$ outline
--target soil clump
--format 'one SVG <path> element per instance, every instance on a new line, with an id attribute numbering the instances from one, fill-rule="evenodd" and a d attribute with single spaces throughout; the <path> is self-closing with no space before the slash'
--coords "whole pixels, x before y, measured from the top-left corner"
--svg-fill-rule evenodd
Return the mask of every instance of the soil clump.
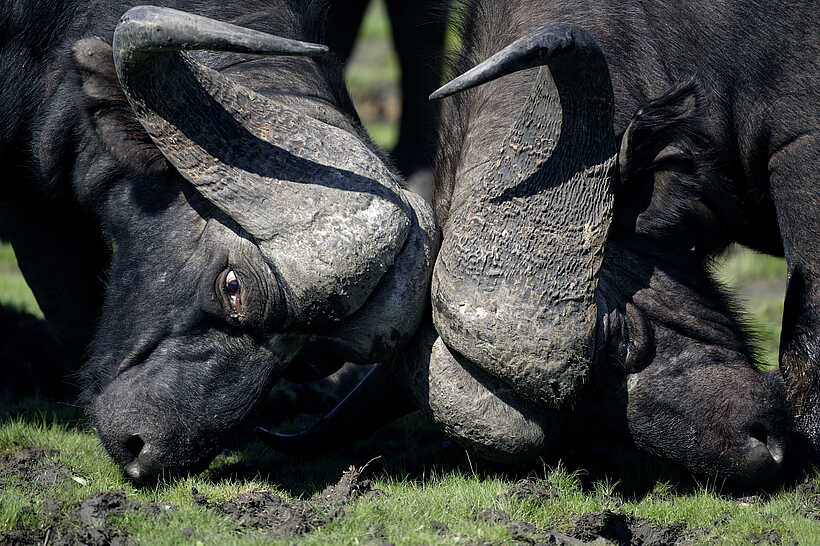
<path id="1" fill-rule="evenodd" d="M 664 525 L 655 523 L 645 519 L 637 519 L 608 510 L 580 515 L 568 534 L 573 537 L 586 542 L 602 539 L 621 545 L 648 546 L 655 546 L 674 545 L 681 546 L 692 543 L 692 538 L 685 533 L 685 527 L 681 524 Z"/>
<path id="2" fill-rule="evenodd" d="M 288 501 L 269 491 L 250 491 L 223 502 L 211 502 L 195 489 L 191 490 L 195 503 L 213 509 L 234 521 L 240 528 L 258 530 L 274 538 L 292 538 L 312 531 L 345 514 L 346 507 L 362 496 L 383 495 L 382 491 L 373 489 L 370 480 L 360 478 L 367 464 L 360 469 L 351 466 L 342 475 L 336 484 L 330 485 L 313 496 L 310 500 L 296 499 Z"/>
<path id="3" fill-rule="evenodd" d="M 505 511 L 497 509 L 473 509 L 473 520 L 505 525 L 514 543 L 525 544 L 571 546 L 594 545 L 645 546 L 662 546 L 671 545 L 682 546 L 694 543 L 695 539 L 702 534 L 701 530 L 687 530 L 683 524 L 662 525 L 645 519 L 637 519 L 608 509 L 602 511 L 578 515 L 569 531 L 565 534 L 553 529 L 546 530 L 537 528 L 534 524 L 524 521 L 513 521 Z M 519 500 L 532 500 L 540 503 L 551 502 L 559 497 L 559 491 L 547 481 L 528 478 L 518 482 L 498 496 L 499 499 L 513 498 Z"/>
<path id="4" fill-rule="evenodd" d="M 797 511 L 800 516 L 816 520 L 820 520 L 820 483 L 808 478 L 804 482 L 798 485 L 796 490 L 806 496 L 805 504 Z"/>
<path id="5" fill-rule="evenodd" d="M 71 470 L 58 462 L 54 462 L 48 459 L 58 453 L 54 450 L 36 447 L 34 448 L 24 448 L 14 451 L 0 452 L 0 475 L 3 479 L 0 484 L 7 484 L 16 480 L 22 485 L 30 487 L 35 485 L 39 487 L 55 486 L 71 479 Z"/>
<path id="6" fill-rule="evenodd" d="M 16 527 L 0 533 L 0 545 L 14 546 L 46 543 L 50 545 L 63 546 L 73 545 L 102 546 L 106 545 L 123 546 L 134 544 L 134 540 L 120 531 L 108 527 L 108 517 L 124 514 L 126 510 L 142 511 L 151 514 L 161 514 L 176 509 L 173 505 L 166 503 L 141 503 L 127 499 L 124 490 L 114 490 L 98 492 L 84 499 L 73 509 L 57 499 L 41 497 L 51 488 L 57 487 L 78 479 L 70 468 L 54 460 L 57 451 L 33 446 L 12 451 L 0 452 L 0 496 L 4 488 L 11 487 L 23 489 L 32 501 L 32 505 L 23 507 L 21 516 L 35 512 L 34 504 L 48 519 L 32 525 L 26 525 L 20 521 Z"/>
<path id="7" fill-rule="evenodd" d="M 15 529 L 0 534 L 0 545 L 48 544 L 59 546 L 79 545 L 96 546 L 129 546 L 136 543 L 132 538 L 118 530 L 108 528 L 108 517 L 124 514 L 126 510 L 141 511 L 151 514 L 161 514 L 177 509 L 169 503 L 141 503 L 127 499 L 123 490 L 110 490 L 99 492 L 82 500 L 79 507 L 72 511 L 68 517 L 58 517 L 63 507 L 58 503 L 54 506 L 49 506 L 48 510 L 55 516 L 49 523 L 42 523 L 36 527 L 29 527 L 19 524 Z M 43 505 L 50 504 L 48 499 Z M 52 498 L 51 504 L 55 504 Z"/>
<path id="8" fill-rule="evenodd" d="M 542 480 L 537 480 L 530 478 L 520 480 L 503 493 L 498 495 L 499 498 L 511 498 L 521 500 L 531 500 L 541 503 L 558 498 L 559 492 L 557 488 Z"/>

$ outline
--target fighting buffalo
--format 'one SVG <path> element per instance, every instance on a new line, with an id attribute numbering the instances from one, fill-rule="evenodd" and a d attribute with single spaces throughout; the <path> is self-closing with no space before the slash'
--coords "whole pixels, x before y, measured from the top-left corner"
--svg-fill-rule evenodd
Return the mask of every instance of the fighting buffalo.
<path id="1" fill-rule="evenodd" d="M 165 2 L 165 7 L 135 6 L 127 2 L 62 2 L 14 3 L 0 15 L 0 152 L 5 170 L 2 202 L 3 237 L 12 243 L 21 268 L 68 360 L 85 360 L 79 377 L 90 416 L 108 453 L 136 480 L 203 468 L 252 412 L 277 377 L 305 378 L 327 375 L 343 363 L 385 361 L 413 335 L 424 314 L 438 234 L 430 208 L 420 197 L 408 191 L 360 126 L 342 81 L 340 65 L 323 45 L 327 14 L 315 1 Z"/>
<path id="2" fill-rule="evenodd" d="M 433 322 L 438 335 L 416 391 L 421 402 L 450 433 L 493 457 L 506 458 L 550 448 L 567 428 L 577 430 L 596 415 L 622 424 L 637 446 L 701 472 L 757 484 L 776 475 L 785 455 L 792 418 L 798 450 L 808 449 L 816 461 L 820 442 L 820 365 L 816 342 L 820 330 L 818 274 L 820 262 L 818 90 L 811 82 L 820 77 L 817 29 L 802 24 L 810 4 L 763 8 L 755 3 L 633 2 L 475 2 L 467 5 L 463 52 L 457 72 L 471 69 L 433 95 L 437 98 L 457 93 L 446 108 L 434 207 L 444 232 L 432 282 Z M 786 394 L 777 375 L 758 373 L 750 344 L 730 299 L 708 275 L 709 259 L 733 242 L 787 257 L 788 279 L 780 360 Z"/>
<path id="3" fill-rule="evenodd" d="M 765 9 L 755 3 L 464 1 L 461 52 L 453 72 L 461 75 L 432 95 L 445 100 L 433 207 L 443 232 L 431 287 L 432 318 L 418 331 L 415 350 L 397 359 L 395 368 L 418 405 L 458 441 L 492 459 L 514 461 L 557 449 L 581 435 L 629 439 L 637 447 L 700 473 L 755 485 L 775 480 L 788 457 L 817 456 L 820 384 L 817 352 L 820 245 L 818 158 L 818 45 L 817 31 L 802 24 L 810 6 L 791 5 Z M 787 258 L 789 273 L 781 352 L 782 375 L 759 372 L 753 346 L 730 295 L 710 277 L 710 260 L 734 241 Z M 314 430 L 292 442 L 299 447 L 329 431 Z M 346 421 L 339 407 L 331 416 L 333 425 Z"/>

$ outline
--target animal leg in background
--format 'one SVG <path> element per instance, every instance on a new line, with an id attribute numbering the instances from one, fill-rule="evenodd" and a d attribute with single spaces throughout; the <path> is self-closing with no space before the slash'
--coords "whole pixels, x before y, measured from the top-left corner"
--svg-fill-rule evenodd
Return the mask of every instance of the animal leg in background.
<path id="1" fill-rule="evenodd" d="M 0 207 L 0 214 L 7 223 L 19 222 L 29 226 L 26 230 L 9 230 L 8 239 L 14 250 L 18 264 L 28 285 L 31 289 L 49 324 L 52 334 L 42 342 L 46 346 L 59 340 L 59 362 L 40 362 L 44 369 L 59 373 L 77 369 L 92 337 L 102 301 L 104 275 L 109 259 L 109 253 L 98 232 L 85 218 L 81 212 L 70 207 L 42 207 L 36 213 L 18 200 L 14 206 Z M 25 220 L 39 216 L 45 219 L 36 223 Z"/>
<path id="2" fill-rule="evenodd" d="M 424 0 L 410 4 L 399 0 L 386 1 L 392 31 L 394 47 L 398 56 L 401 69 L 401 118 L 398 141 L 391 155 L 401 173 L 408 178 L 409 185 L 429 201 L 432 196 L 432 166 L 437 144 L 437 128 L 440 111 L 440 103 L 427 101 L 427 96 L 441 84 L 444 42 L 447 20 L 442 0 Z M 354 0 L 349 2 L 336 2 L 331 7 L 331 19 L 334 23 L 329 30 L 328 45 L 335 54 L 346 62 L 349 58 L 369 0 Z"/>
<path id="3" fill-rule="evenodd" d="M 817 212 L 820 207 L 820 176 L 816 173 L 820 163 L 820 131 L 815 118 L 814 129 L 790 139 L 771 156 L 769 166 L 771 175 L 770 186 L 776 209 L 788 267 L 788 281 L 785 300 L 780 349 L 780 366 L 785 380 L 787 396 L 793 413 L 795 433 L 808 443 L 808 455 L 813 463 L 820 462 L 820 219 Z"/>

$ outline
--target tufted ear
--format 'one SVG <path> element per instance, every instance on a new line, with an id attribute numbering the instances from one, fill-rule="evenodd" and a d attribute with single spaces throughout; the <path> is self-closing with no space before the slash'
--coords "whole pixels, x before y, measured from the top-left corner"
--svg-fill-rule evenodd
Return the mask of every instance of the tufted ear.
<path id="1" fill-rule="evenodd" d="M 656 170 L 665 163 L 672 161 L 682 162 L 687 164 L 696 160 L 707 147 L 705 133 L 702 126 L 703 120 L 703 98 L 701 88 L 694 80 L 690 80 L 651 102 L 634 115 L 622 137 L 618 157 L 619 170 L 621 185 L 628 185 L 643 174 Z"/>
<path id="2" fill-rule="evenodd" d="M 719 155 L 710 135 L 701 87 L 691 80 L 676 87 L 666 94 L 650 102 L 634 115 L 621 139 L 618 157 L 618 182 L 616 186 L 616 204 L 615 225 L 657 239 L 665 239 L 690 248 L 694 246 L 705 252 L 724 244 L 713 235 L 721 232 L 726 203 L 733 203 L 732 186 L 720 182 Z"/>
<path id="3" fill-rule="evenodd" d="M 82 90 L 80 106 L 88 114 L 103 145 L 119 164 L 131 170 L 147 174 L 159 174 L 172 168 L 135 117 L 130 105 L 119 84 L 114 65 L 111 45 L 100 38 L 86 38 L 76 42 L 72 49 L 75 66 L 81 82 Z"/>

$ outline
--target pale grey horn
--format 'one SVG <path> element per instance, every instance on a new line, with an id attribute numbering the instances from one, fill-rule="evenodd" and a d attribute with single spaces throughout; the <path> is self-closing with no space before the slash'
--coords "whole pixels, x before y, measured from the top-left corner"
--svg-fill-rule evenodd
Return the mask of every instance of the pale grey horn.
<path id="1" fill-rule="evenodd" d="M 270 55 L 320 55 L 328 50 L 325 46 L 278 37 L 168 8 L 141 6 L 128 10 L 115 29 L 113 43 L 114 62 L 122 88 L 139 121 L 170 163 L 209 200 L 224 210 L 245 229 L 257 238 L 266 239 L 275 236 L 279 219 L 292 212 L 294 203 L 306 200 L 300 187 L 308 182 L 353 191 L 365 186 L 372 192 L 366 179 L 394 181 L 394 177 L 372 151 L 356 136 L 349 132 L 304 114 L 258 93 L 199 63 L 180 50 L 215 50 Z M 395 201 L 394 192 L 386 189 L 382 197 Z M 285 211 L 278 205 L 290 204 Z"/>
<path id="2" fill-rule="evenodd" d="M 455 186 L 470 187 L 467 198 L 450 214 L 433 276 L 432 297 L 434 325 L 448 347 L 506 383 L 526 398 L 557 409 L 570 405 L 589 376 L 596 356 L 596 293 L 600 266 L 612 216 L 613 198 L 611 187 L 617 146 L 613 131 L 614 98 L 605 57 L 588 33 L 573 24 L 550 23 L 518 40 L 432 94 L 433 99 L 462 91 L 514 72 L 542 65 L 530 94 L 503 142 L 493 148 L 481 142 L 473 143 L 472 153 L 489 154 L 481 175 L 467 169 L 456 175 Z"/>

